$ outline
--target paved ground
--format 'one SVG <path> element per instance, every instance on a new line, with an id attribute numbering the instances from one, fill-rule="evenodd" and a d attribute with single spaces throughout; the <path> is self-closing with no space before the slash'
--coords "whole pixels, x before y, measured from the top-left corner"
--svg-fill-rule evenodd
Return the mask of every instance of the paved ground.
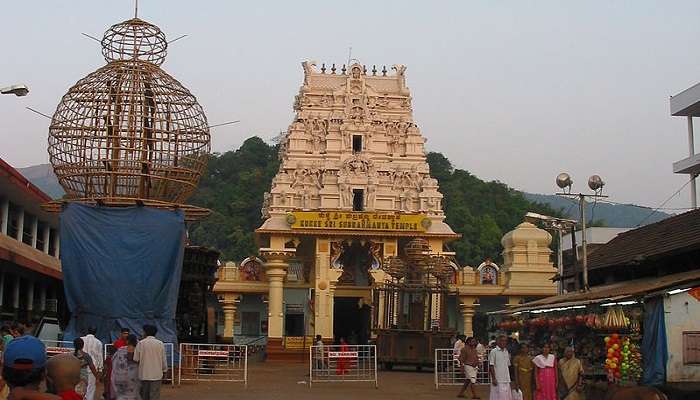
<path id="1" fill-rule="evenodd" d="M 434 386 L 434 378 L 432 372 L 387 371 L 379 371 L 379 388 L 375 389 L 374 384 L 369 382 L 355 383 L 323 383 L 315 384 L 310 388 L 307 382 L 308 371 L 304 364 L 255 363 L 250 365 L 248 386 L 246 390 L 241 383 L 226 383 L 184 382 L 178 387 L 164 386 L 161 397 L 166 400 L 186 400 L 251 399 L 262 400 L 351 399 L 355 400 L 384 399 L 409 399 L 413 400 L 454 398 L 458 390 L 458 387 L 449 387 L 436 390 Z M 477 393 L 483 399 L 488 399 L 488 386 L 480 386 Z"/>

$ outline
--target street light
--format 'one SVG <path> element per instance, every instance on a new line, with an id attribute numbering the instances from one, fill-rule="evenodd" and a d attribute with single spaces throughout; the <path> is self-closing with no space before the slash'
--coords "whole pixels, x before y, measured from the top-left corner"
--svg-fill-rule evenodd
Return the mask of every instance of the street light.
<path id="1" fill-rule="evenodd" d="M 29 88 L 25 85 L 14 85 L 6 87 L 0 89 L 0 94 L 13 94 L 19 97 L 26 96 L 29 92 Z"/>
<path id="2" fill-rule="evenodd" d="M 585 201 L 585 197 L 601 198 L 609 197 L 602 194 L 605 183 L 599 175 L 593 175 L 589 178 L 588 183 L 589 188 L 595 192 L 593 194 L 573 193 L 571 191 L 573 181 L 568 173 L 560 173 L 556 178 L 556 184 L 564 192 L 555 194 L 562 196 L 578 198 L 579 202 L 580 218 L 582 230 L 582 264 L 583 286 L 584 291 L 589 290 L 588 279 L 587 247 L 586 230 Z"/>

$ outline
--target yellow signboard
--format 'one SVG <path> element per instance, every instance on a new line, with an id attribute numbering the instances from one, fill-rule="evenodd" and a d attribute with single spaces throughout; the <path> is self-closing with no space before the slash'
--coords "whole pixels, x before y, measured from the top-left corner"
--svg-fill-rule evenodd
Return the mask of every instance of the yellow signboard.
<path id="1" fill-rule="evenodd" d="M 430 225 L 430 221 L 425 214 L 399 214 L 383 213 L 361 212 L 316 212 L 301 211 L 289 213 L 287 221 L 293 229 L 343 230 L 386 231 L 417 232 L 424 232 Z"/>
<path id="2" fill-rule="evenodd" d="M 284 341 L 286 349 L 303 349 L 310 346 L 314 344 L 312 336 L 308 336 L 294 337 L 286 336 Z"/>

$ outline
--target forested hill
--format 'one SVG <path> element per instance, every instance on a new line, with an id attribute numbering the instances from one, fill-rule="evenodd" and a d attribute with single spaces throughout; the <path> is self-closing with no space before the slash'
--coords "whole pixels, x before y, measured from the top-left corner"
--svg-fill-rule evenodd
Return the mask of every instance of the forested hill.
<path id="1" fill-rule="evenodd" d="M 201 222 L 191 225 L 190 238 L 193 244 L 210 246 L 222 251 L 222 259 L 238 261 L 255 253 L 254 232 L 262 223 L 260 211 L 264 192 L 269 190 L 271 181 L 278 169 L 277 147 L 269 145 L 256 136 L 246 140 L 238 150 L 212 155 L 206 172 L 200 182 L 199 189 L 189 202 L 212 209 L 212 215 Z M 449 225 L 457 232 L 463 234 L 462 238 L 449 244 L 456 253 L 461 264 L 477 265 L 487 257 L 500 261 L 500 241 L 503 235 L 522 221 L 527 210 L 552 215 L 558 214 L 552 208 L 526 200 L 521 193 L 498 182 L 484 182 L 466 171 L 454 168 L 441 153 L 428 153 L 428 159 L 432 176 L 438 180 L 444 197 L 443 204 Z"/>

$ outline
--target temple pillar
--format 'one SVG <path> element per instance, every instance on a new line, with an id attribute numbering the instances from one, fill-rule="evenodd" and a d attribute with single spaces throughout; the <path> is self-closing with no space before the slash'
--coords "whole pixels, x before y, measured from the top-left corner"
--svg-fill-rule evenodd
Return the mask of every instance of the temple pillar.
<path id="1" fill-rule="evenodd" d="M 378 301 L 376 305 L 378 308 L 376 312 L 376 321 L 374 320 L 371 321 L 371 326 L 375 326 L 381 328 L 388 328 L 384 326 L 385 316 L 385 292 L 381 291 L 378 294 Z M 387 274 L 383 269 L 376 269 L 368 271 L 373 281 L 372 288 L 378 287 L 384 284 Z M 375 313 L 371 312 L 372 318 L 375 318 Z M 372 300 L 369 304 L 374 307 L 374 305 Z M 374 337 L 376 333 L 371 333 L 372 337 Z"/>
<path id="2" fill-rule="evenodd" d="M 470 296 L 459 296 L 460 303 L 460 307 L 463 320 L 463 334 L 468 337 L 474 337 L 473 326 L 473 318 L 475 314 L 475 310 L 477 298 Z"/>
<path id="3" fill-rule="evenodd" d="M 315 334 L 320 335 L 325 339 L 333 339 L 333 322 L 334 294 L 338 279 L 342 273 L 342 270 L 331 268 L 330 263 L 330 244 L 328 240 L 320 238 L 317 242 L 317 247 L 315 267 L 315 293 L 314 328 Z"/>
<path id="4" fill-rule="evenodd" d="M 287 274 L 288 265 L 287 260 L 294 254 L 294 248 L 289 251 L 281 250 L 261 249 L 261 253 L 266 260 L 265 266 L 269 289 L 268 296 L 268 338 L 279 339 L 283 338 L 284 328 L 283 300 L 284 294 L 284 280 Z"/>
<path id="5" fill-rule="evenodd" d="M 224 298 L 222 302 L 222 307 L 224 315 L 224 327 L 223 336 L 226 341 L 230 339 L 233 343 L 234 331 L 234 323 L 237 306 L 239 302 L 239 295 L 234 293 L 225 293 Z"/>

